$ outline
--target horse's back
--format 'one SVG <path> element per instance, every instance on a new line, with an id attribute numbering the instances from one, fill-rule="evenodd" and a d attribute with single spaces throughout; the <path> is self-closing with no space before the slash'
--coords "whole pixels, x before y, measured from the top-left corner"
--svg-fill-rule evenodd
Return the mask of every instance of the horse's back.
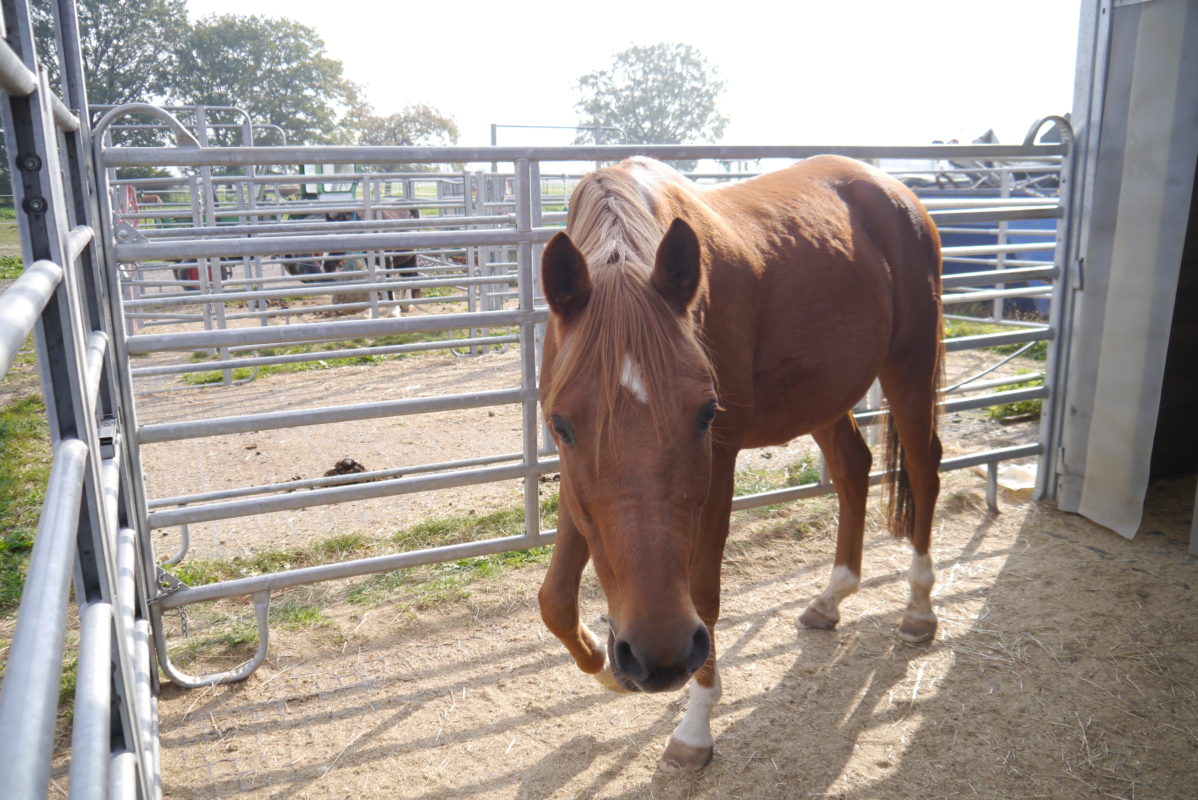
<path id="1" fill-rule="evenodd" d="M 916 198 L 903 185 L 878 170 L 850 159 L 823 155 L 742 183 L 710 191 L 704 199 L 728 224 L 749 254 L 742 264 L 713 264 L 712 301 L 714 310 L 722 293 L 738 298 L 735 307 L 717 308 L 718 314 L 752 317 L 751 355 L 741 346 L 740 358 L 752 364 L 751 403 L 755 410 L 749 438 L 752 444 L 781 442 L 835 421 L 862 396 L 891 353 L 893 343 L 912 338 L 910 316 L 938 319 L 939 263 L 936 230 Z M 746 282 L 753 286 L 751 300 L 742 293 Z"/>

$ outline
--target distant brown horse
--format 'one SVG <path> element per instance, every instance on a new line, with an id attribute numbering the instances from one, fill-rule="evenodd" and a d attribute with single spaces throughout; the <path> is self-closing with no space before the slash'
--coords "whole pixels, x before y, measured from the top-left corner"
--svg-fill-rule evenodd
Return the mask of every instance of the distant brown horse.
<path id="1" fill-rule="evenodd" d="M 852 160 L 824 155 L 754 179 L 713 189 L 701 189 L 661 163 L 635 158 L 587 175 L 572 194 L 566 232 L 555 235 L 542 254 L 543 290 L 551 310 L 539 389 L 545 419 L 560 449 L 561 491 L 556 548 L 539 596 L 543 619 L 583 669 L 614 690 L 676 690 L 693 676 L 689 708 L 667 744 L 661 767 L 672 772 L 701 769 L 712 758 L 711 709 L 721 694 L 713 636 L 719 610 L 721 560 L 728 530 L 736 455 L 741 448 L 776 445 L 810 432 L 824 453 L 840 504 L 838 543 L 830 583 L 799 618 L 804 627 L 831 629 L 839 622 L 838 606 L 859 584 L 870 454 L 850 411 L 877 377 L 889 401 L 891 531 L 912 541 L 911 598 L 898 634 L 913 643 L 932 638 L 938 625 L 929 600 L 933 578 L 929 547 L 941 452 L 934 407 L 942 360 L 939 236 L 916 196 L 884 173 Z M 609 603 L 606 644 L 579 622 L 579 576 L 591 559 Z"/>
<path id="2" fill-rule="evenodd" d="M 346 253 L 331 252 L 326 254 L 316 254 L 310 259 L 291 257 L 284 264 L 285 271 L 294 275 L 319 275 L 345 271 L 348 261 Z M 418 277 L 417 267 L 418 257 L 415 253 L 401 252 L 385 257 L 385 268 L 391 273 L 383 279 L 412 279 Z M 418 208 L 387 208 L 378 212 L 376 218 L 385 220 L 418 219 L 420 215 Z M 337 212 L 324 214 L 325 221 L 335 222 L 356 221 L 361 218 L 357 212 Z M 423 290 L 418 288 L 400 291 L 409 291 L 411 298 L 423 298 Z M 300 278 L 306 282 L 317 280 L 332 280 L 332 278 Z M 386 290 L 385 295 L 389 300 L 394 299 L 394 290 Z M 402 311 L 408 310 L 409 304 L 401 304 Z"/>

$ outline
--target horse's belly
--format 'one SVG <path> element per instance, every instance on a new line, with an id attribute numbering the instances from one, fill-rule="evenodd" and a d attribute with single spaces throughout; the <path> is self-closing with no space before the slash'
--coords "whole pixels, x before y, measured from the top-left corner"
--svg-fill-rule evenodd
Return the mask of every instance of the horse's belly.
<path id="1" fill-rule="evenodd" d="M 848 329 L 841 329 L 834 323 L 827 322 L 821 330 L 791 330 L 790 344 L 771 343 L 768 358 L 758 354 L 754 372 L 753 413 L 745 437 L 745 447 L 777 445 L 831 424 L 848 412 L 866 393 L 883 365 L 889 344 L 889 317 L 883 314 L 872 319 L 865 315 L 849 317 L 857 321 Z"/>

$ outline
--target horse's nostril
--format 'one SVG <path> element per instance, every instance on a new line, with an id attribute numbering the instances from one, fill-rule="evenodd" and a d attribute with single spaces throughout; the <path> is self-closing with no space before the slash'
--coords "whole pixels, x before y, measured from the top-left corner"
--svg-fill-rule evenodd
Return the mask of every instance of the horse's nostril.
<path id="1" fill-rule="evenodd" d="M 615 659 L 620 672 L 634 681 L 643 681 L 649 676 L 646 668 L 636 656 L 631 645 L 626 640 L 617 640 L 615 646 Z"/>
<path id="2" fill-rule="evenodd" d="M 693 636 L 691 652 L 686 663 L 688 670 L 692 674 L 704 665 L 710 654 L 711 648 L 711 640 L 709 632 L 706 626 L 701 624 L 696 630 Z"/>

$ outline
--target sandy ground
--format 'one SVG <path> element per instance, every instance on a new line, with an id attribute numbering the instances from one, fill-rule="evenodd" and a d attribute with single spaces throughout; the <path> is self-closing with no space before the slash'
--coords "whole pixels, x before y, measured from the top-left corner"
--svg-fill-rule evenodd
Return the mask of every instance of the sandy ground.
<path id="1" fill-rule="evenodd" d="M 273 630 L 269 661 L 243 684 L 189 691 L 165 684 L 160 702 L 164 787 L 167 798 L 249 797 L 410 798 L 910 798 L 1177 798 L 1198 796 L 1198 617 L 1194 615 L 1198 561 L 1185 555 L 1194 482 L 1161 487 L 1138 540 L 1130 543 L 1081 519 L 1006 493 L 999 516 L 986 511 L 982 478 L 961 472 L 946 477 L 936 535 L 938 640 L 929 646 L 906 646 L 892 634 L 906 602 L 908 549 L 881 532 L 880 511 L 872 509 L 863 590 L 846 602 L 838 632 L 799 631 L 794 620 L 827 580 L 833 546 L 835 501 L 824 498 L 736 516 L 725 572 L 724 613 L 716 632 L 725 692 L 715 716 L 716 760 L 696 777 L 670 778 L 655 769 L 665 741 L 685 705 L 685 693 L 632 698 L 609 695 L 578 671 L 539 620 L 534 598 L 544 566 L 507 571 L 469 587 L 469 596 L 418 613 L 389 602 L 373 606 L 343 604 L 344 588 L 301 587 L 275 595 L 274 602 L 319 604 L 323 620 L 313 628 Z M 519 450 L 519 410 L 515 406 L 229 436 L 146 447 L 143 454 L 151 498 L 320 475 L 345 456 L 379 469 Z M 513 387 L 519 383 L 514 351 L 475 358 L 428 356 L 357 368 L 268 376 L 241 386 L 171 392 L 163 384 L 143 386 L 138 408 L 142 423 L 398 398 Z M 193 557 L 211 558 L 298 545 L 346 532 L 380 537 L 428 516 L 515 506 L 521 489 L 513 482 L 192 525 Z M 1035 423 L 1004 426 L 972 412 L 946 415 L 941 428 L 948 455 L 1031 441 Z M 777 469 L 810 451 L 809 439 L 745 455 L 742 466 Z M 584 578 L 584 619 L 596 620 L 605 608 L 592 575 Z M 968 353 L 949 359 L 949 381 L 978 368 L 985 355 Z M 245 649 L 206 658 L 188 670 L 230 668 Z M 156 532 L 159 554 L 174 552 L 178 531 Z"/>
<path id="2" fill-rule="evenodd" d="M 543 567 L 512 571 L 474 588 L 470 598 L 406 620 L 387 607 L 328 609 L 334 620 L 322 629 L 274 633 L 270 661 L 243 684 L 187 691 L 165 686 L 160 703 L 165 794 L 171 798 L 247 797 L 376 798 L 950 798 L 1180 798 L 1198 796 L 1198 617 L 1194 614 L 1198 562 L 1185 554 L 1193 480 L 1156 487 L 1140 537 L 1130 542 L 1074 516 L 1004 494 L 1002 514 L 985 511 L 981 478 L 958 472 L 945 485 L 936 535 L 938 639 L 928 646 L 907 646 L 892 634 L 906 600 L 907 548 L 877 530 L 878 514 L 872 515 L 862 590 L 846 602 L 837 632 L 799 631 L 794 620 L 825 581 L 831 563 L 830 500 L 819 499 L 736 518 L 725 571 L 724 610 L 716 633 L 725 695 L 715 714 L 716 760 L 698 777 L 673 778 L 656 771 L 656 761 L 685 704 L 685 693 L 623 697 L 606 693 L 576 669 L 539 621 L 534 597 Z M 604 609 L 595 580 L 584 579 L 584 618 L 595 619 Z"/>

